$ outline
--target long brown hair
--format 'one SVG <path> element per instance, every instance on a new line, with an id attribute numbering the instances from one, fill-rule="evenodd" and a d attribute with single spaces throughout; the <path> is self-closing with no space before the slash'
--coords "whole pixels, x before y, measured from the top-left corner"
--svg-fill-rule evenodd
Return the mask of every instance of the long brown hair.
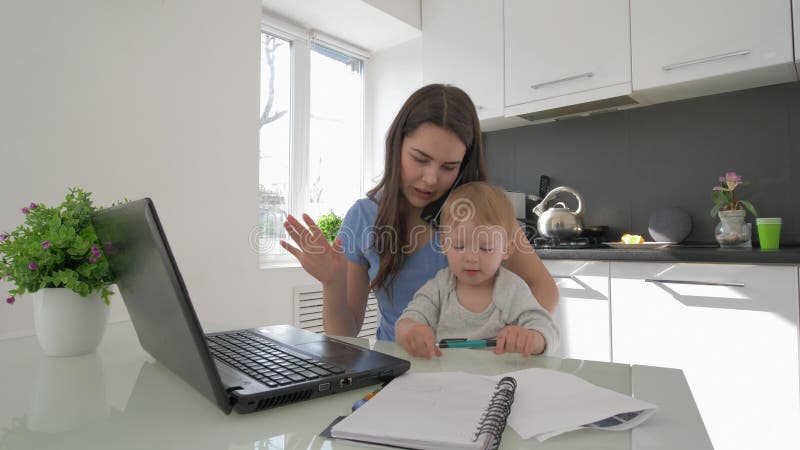
<path id="1" fill-rule="evenodd" d="M 382 180 L 366 194 L 375 201 L 379 193 L 377 214 L 372 244 L 378 253 L 380 263 L 378 273 L 370 284 L 370 289 L 384 287 L 392 300 L 391 286 L 394 276 L 401 268 L 406 258 L 404 251 L 409 240 L 404 213 L 408 207 L 402 199 L 401 180 L 401 151 L 404 138 L 426 123 L 441 127 L 454 133 L 465 144 L 466 149 L 461 177 L 461 182 L 483 181 L 487 179 L 480 126 L 474 104 L 464 91 L 454 86 L 439 84 L 432 84 L 420 88 L 410 96 L 401 108 L 387 132 L 385 165 Z"/>

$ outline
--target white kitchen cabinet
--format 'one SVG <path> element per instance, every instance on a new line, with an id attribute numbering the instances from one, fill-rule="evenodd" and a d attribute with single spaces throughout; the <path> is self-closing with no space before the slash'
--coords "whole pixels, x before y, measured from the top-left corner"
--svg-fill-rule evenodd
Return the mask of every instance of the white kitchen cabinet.
<path id="1" fill-rule="evenodd" d="M 506 116 L 527 114 L 582 103 L 624 96 L 631 94 L 629 4 L 628 0 L 608 0 L 600 2 L 592 0 L 504 0 L 505 27 L 504 32 L 505 64 L 505 112 Z"/>
<path id="2" fill-rule="evenodd" d="M 655 102 L 673 100 L 797 80 L 793 60 L 791 2 L 783 0 L 741 1 L 717 0 L 630 0 L 632 74 L 633 88 L 640 98 Z"/>
<path id="3" fill-rule="evenodd" d="M 557 283 L 560 296 L 558 306 L 553 317 L 560 330 L 561 343 L 556 355 L 568 358 L 607 361 L 611 361 L 611 345 L 609 295 L 609 263 L 604 261 L 552 260 L 543 261 Z"/>
<path id="4" fill-rule="evenodd" d="M 796 69 L 800 74 L 800 0 L 792 0 L 792 13 L 794 53 L 794 58 Z"/>
<path id="5" fill-rule="evenodd" d="M 503 31 L 502 0 L 423 0 L 421 4 L 422 26 L 423 83 L 446 83 L 455 85 L 465 90 L 475 104 L 481 120 L 502 117 L 503 113 Z"/>
<path id="6" fill-rule="evenodd" d="M 798 371 L 798 274 L 797 267 L 729 264 L 610 263 L 613 358 L 614 362 L 671 367 L 683 369 L 715 449 L 800 449 L 800 378 Z"/>

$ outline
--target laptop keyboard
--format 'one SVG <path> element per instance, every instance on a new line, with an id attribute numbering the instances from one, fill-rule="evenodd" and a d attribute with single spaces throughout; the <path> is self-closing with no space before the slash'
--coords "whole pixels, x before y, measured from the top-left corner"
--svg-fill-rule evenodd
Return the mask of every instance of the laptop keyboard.
<path id="1" fill-rule="evenodd" d="M 345 370 L 337 366 L 294 351 L 263 337 L 247 332 L 237 332 L 225 334 L 206 336 L 210 350 L 214 357 L 239 370 L 251 377 L 270 387 L 283 386 L 326 377 L 331 375 L 344 373 Z"/>

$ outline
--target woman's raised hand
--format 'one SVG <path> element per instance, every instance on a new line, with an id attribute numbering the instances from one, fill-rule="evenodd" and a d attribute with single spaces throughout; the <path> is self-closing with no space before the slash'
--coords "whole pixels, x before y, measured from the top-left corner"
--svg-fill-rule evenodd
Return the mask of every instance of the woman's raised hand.
<path id="1" fill-rule="evenodd" d="M 323 284 L 339 281 L 345 283 L 347 262 L 342 249 L 341 238 L 337 237 L 332 245 L 328 243 L 322 231 L 306 213 L 302 215 L 307 227 L 290 214 L 284 224 L 284 228 L 297 246 L 296 248 L 284 240 L 280 241 L 281 246 L 296 257 L 306 271 Z"/>

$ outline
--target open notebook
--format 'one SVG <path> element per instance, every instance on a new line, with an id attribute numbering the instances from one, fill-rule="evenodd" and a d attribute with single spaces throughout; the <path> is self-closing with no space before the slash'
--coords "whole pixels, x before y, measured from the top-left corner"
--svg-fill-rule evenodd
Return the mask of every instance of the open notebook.
<path id="1" fill-rule="evenodd" d="M 459 372 L 443 372 L 439 373 L 410 373 L 395 379 L 373 398 L 333 427 L 331 433 L 333 437 L 415 449 L 497 449 L 513 401 L 516 383 L 512 378 L 503 378 L 498 382 L 487 377 Z"/>
<path id="2" fill-rule="evenodd" d="M 654 413 L 657 407 L 647 402 L 597 386 L 569 373 L 537 368 L 530 368 L 492 377 L 456 372 L 408 373 L 396 378 L 365 404 L 331 428 L 332 437 L 416 449 L 497 448 L 506 422 L 524 439 L 535 438 L 540 441 L 577 429 L 627 430 L 643 422 Z"/>

